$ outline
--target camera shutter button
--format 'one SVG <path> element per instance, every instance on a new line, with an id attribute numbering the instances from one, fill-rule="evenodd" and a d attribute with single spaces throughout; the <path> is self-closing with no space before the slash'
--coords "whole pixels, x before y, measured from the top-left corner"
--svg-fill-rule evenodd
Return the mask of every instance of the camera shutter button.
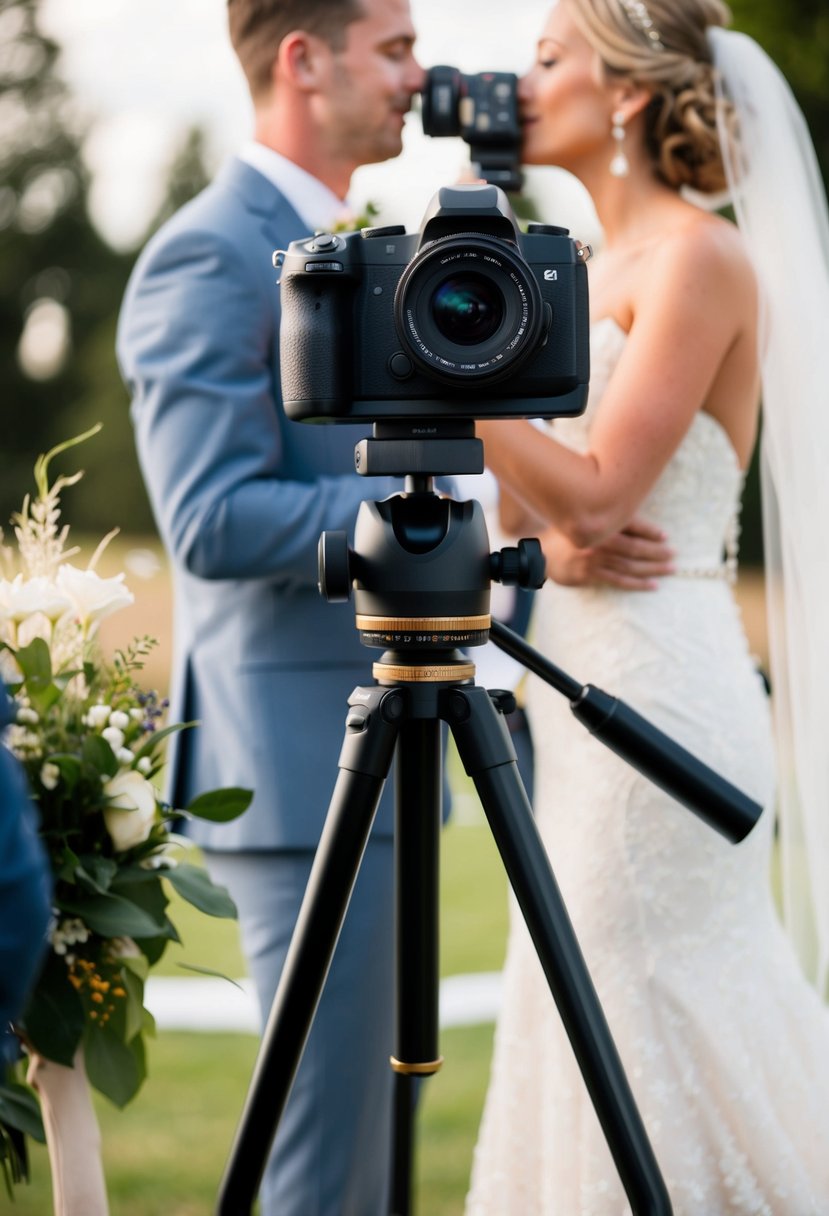
<path id="1" fill-rule="evenodd" d="M 334 234 L 324 232 L 315 235 L 313 243 L 315 251 L 324 251 L 336 248 L 338 243 L 337 238 Z"/>
<path id="2" fill-rule="evenodd" d="M 413 374 L 414 370 L 413 364 L 409 358 L 405 353 L 398 351 L 390 357 L 388 364 L 388 368 L 390 372 L 396 379 L 401 380 L 407 379 Z"/>

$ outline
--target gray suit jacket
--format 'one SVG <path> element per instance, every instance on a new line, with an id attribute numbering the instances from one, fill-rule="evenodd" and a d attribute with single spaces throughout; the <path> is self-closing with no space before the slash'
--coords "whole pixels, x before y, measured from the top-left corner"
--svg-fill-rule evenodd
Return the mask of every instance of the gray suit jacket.
<path id="1" fill-rule="evenodd" d="M 287 420 L 279 403 L 279 292 L 271 252 L 306 234 L 307 228 L 270 181 L 237 159 L 157 233 L 137 260 L 119 321 L 118 357 L 129 390 L 139 457 L 160 532 L 171 557 L 175 587 L 174 655 L 170 720 L 200 720 L 201 726 L 174 737 L 170 776 L 172 800 L 179 806 L 201 791 L 225 784 L 254 788 L 254 804 L 232 825 L 193 825 L 191 835 L 207 848 L 251 850 L 316 846 L 335 779 L 349 693 L 357 683 L 370 683 L 372 652 L 359 644 L 351 605 L 327 605 L 317 591 L 316 548 L 321 531 L 352 528 L 361 498 L 381 498 L 402 487 L 388 479 L 361 479 L 353 471 L 353 445 L 367 430 L 350 426 L 312 427 Z M 389 781 L 375 831 L 391 832 Z"/>

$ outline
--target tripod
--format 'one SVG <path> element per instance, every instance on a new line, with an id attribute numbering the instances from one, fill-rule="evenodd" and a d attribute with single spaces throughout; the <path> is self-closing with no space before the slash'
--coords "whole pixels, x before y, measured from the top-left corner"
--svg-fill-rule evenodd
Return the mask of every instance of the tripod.
<path id="1" fill-rule="evenodd" d="M 404 424 L 375 424 L 374 437 L 357 446 L 357 468 L 365 474 L 406 475 L 406 492 L 381 502 L 365 501 L 358 514 L 353 550 L 343 533 L 324 533 L 320 542 L 320 590 L 331 601 L 347 599 L 354 587 L 356 624 L 364 644 L 385 650 L 373 667 L 374 683 L 351 694 L 337 781 L 298 920 L 266 1028 L 218 1202 L 218 1216 L 250 1212 L 319 1000 L 385 781 L 396 753 L 395 837 L 397 966 L 397 1042 L 391 1065 L 396 1074 L 391 1210 L 394 1216 L 410 1213 L 414 1078 L 439 1071 L 437 888 L 441 791 L 441 723 L 447 723 L 477 793 L 635 1216 L 671 1216 L 670 1200 L 539 835 L 520 776 L 504 716 L 515 705 L 512 695 L 474 685 L 475 668 L 461 648 L 493 641 L 569 698 L 574 714 L 607 746 L 735 842 L 748 835 L 762 809 L 618 700 L 590 685 L 582 686 L 488 616 L 491 579 L 536 588 L 544 582 L 544 559 L 537 540 L 492 554 L 480 504 L 437 496 L 432 479 L 439 474 L 482 472 L 484 454 L 470 422 L 423 442 Z"/>

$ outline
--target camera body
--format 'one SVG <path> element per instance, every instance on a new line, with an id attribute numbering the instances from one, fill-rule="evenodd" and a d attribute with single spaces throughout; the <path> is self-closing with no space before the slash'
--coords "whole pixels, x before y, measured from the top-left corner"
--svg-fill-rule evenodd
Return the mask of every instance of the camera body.
<path id="1" fill-rule="evenodd" d="M 586 251 L 561 228 L 534 224 L 522 235 L 503 192 L 494 186 L 477 184 L 442 188 L 431 202 L 420 231 L 409 235 L 399 225 L 343 235 L 327 233 L 292 242 L 282 261 L 280 351 L 283 404 L 289 418 L 306 422 L 402 421 L 521 417 L 549 418 L 579 414 L 585 407 L 589 374 L 589 330 Z"/>
<path id="2" fill-rule="evenodd" d="M 469 144 L 473 173 L 506 191 L 520 191 L 523 181 L 520 166 L 521 127 L 519 119 L 517 94 L 518 78 L 514 73 L 489 71 L 466 75 L 454 66 L 438 65 L 428 69 L 421 95 L 421 118 L 424 134 L 434 137 L 459 136 Z"/>

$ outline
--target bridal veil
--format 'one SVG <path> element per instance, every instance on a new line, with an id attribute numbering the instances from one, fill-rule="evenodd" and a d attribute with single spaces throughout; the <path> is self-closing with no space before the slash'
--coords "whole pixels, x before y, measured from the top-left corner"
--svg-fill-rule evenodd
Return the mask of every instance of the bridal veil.
<path id="1" fill-rule="evenodd" d="M 783 75 L 756 42 L 744 34 L 715 28 L 708 31 L 721 92 L 736 110 L 736 125 L 729 121 L 727 106 L 720 106 L 720 136 L 735 214 L 757 273 L 762 296 L 761 333 L 763 416 L 761 467 L 769 633 L 777 748 L 784 919 L 805 968 L 824 996 L 829 968 L 829 559 L 829 271 L 829 224 L 825 194 L 808 127 Z"/>

